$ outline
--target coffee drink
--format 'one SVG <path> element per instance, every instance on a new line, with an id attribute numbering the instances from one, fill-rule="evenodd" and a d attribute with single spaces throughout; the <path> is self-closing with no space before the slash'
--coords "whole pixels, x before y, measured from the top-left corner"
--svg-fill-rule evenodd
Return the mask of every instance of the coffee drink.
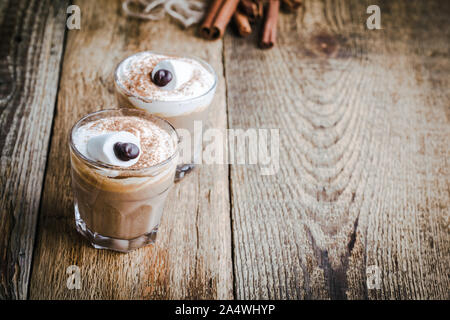
<path id="1" fill-rule="evenodd" d="M 89 115 L 78 121 L 71 131 L 70 145 L 76 225 L 79 232 L 89 239 L 95 248 L 103 248 L 126 252 L 154 242 L 163 211 L 164 204 L 170 188 L 173 184 L 178 158 L 178 137 L 173 127 L 166 121 L 142 111 L 130 109 L 100 111 Z"/>
<path id="2" fill-rule="evenodd" d="M 183 146 L 190 146 L 190 150 L 182 150 L 182 162 L 177 169 L 177 177 L 181 178 L 185 172 L 193 168 L 193 163 L 201 163 L 202 136 L 194 136 L 194 125 L 196 121 L 205 126 L 207 120 L 209 107 L 213 99 L 217 83 L 217 77 L 213 69 L 206 63 L 198 59 L 166 55 L 150 52 L 141 52 L 127 58 L 118 65 L 115 74 L 115 83 L 118 100 L 121 107 L 137 108 L 166 119 L 178 130 L 183 129 L 188 133 L 191 141 Z"/>

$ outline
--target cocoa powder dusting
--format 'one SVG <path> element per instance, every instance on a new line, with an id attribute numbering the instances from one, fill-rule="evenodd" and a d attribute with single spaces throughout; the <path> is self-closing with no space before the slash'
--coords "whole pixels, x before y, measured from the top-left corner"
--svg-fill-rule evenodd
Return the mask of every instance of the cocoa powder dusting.
<path id="1" fill-rule="evenodd" d="M 170 97 L 191 98 L 199 96 L 198 92 L 206 93 L 214 82 L 214 77 L 199 63 L 193 59 L 179 57 L 148 54 L 131 61 L 127 64 L 119 78 L 120 82 L 128 92 L 128 94 L 139 96 L 144 98 L 148 101 L 157 100 L 164 100 Z M 192 77 L 180 87 L 169 92 L 154 84 L 151 78 L 152 69 L 160 62 L 167 59 L 176 59 L 191 64 L 193 67 Z"/>
<path id="2" fill-rule="evenodd" d="M 99 131 L 99 134 L 113 132 L 126 131 L 131 133 L 140 139 L 141 154 L 138 162 L 129 168 L 133 169 L 139 169 L 149 167 L 157 164 L 169 158 L 175 151 L 176 143 L 169 133 L 154 122 L 150 120 L 132 116 L 118 116 L 97 120 L 89 124 L 91 130 Z"/>

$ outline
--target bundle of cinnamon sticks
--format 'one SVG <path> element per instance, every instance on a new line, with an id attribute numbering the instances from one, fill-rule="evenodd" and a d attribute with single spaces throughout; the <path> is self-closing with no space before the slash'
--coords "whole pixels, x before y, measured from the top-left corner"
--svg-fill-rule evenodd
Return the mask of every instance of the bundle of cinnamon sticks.
<path id="1" fill-rule="evenodd" d="M 261 48 L 265 49 L 273 47 L 276 41 L 277 24 L 280 5 L 287 11 L 293 12 L 301 6 L 302 0 L 213 0 L 200 27 L 200 33 L 202 37 L 212 40 L 218 39 L 222 37 L 232 17 L 240 36 L 245 37 L 251 34 L 253 30 L 252 24 L 262 19 L 264 20 L 259 44 Z"/>

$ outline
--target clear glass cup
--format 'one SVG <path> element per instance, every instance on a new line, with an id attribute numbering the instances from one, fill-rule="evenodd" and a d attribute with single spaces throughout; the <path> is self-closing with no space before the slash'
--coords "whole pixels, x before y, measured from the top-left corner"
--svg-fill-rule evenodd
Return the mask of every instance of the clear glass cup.
<path id="1" fill-rule="evenodd" d="M 70 149 L 72 184 L 73 188 L 76 229 L 91 242 L 94 247 L 100 249 L 109 249 L 122 252 L 127 252 L 142 247 L 155 241 L 166 198 L 173 183 L 178 160 L 179 146 L 179 139 L 175 129 L 170 123 L 163 119 L 135 109 L 117 109 L 100 111 L 89 114 L 78 121 L 71 130 L 69 143 Z M 176 145 L 175 151 L 170 157 L 155 165 L 140 169 L 135 169 L 113 166 L 89 159 L 79 152 L 73 142 L 73 135 L 80 126 L 93 121 L 114 116 L 134 116 L 151 120 L 169 133 Z"/>
<path id="2" fill-rule="evenodd" d="M 150 96 L 145 97 L 134 94 L 121 83 L 120 79 L 123 75 L 123 69 L 131 59 L 139 58 L 140 55 L 153 54 L 172 56 L 176 56 L 176 54 L 161 53 L 150 51 L 135 53 L 119 63 L 115 71 L 115 84 L 116 94 L 119 106 L 126 108 L 135 108 L 146 111 L 152 114 L 163 118 L 170 122 L 178 131 L 183 141 L 181 148 L 181 152 L 180 163 L 177 168 L 176 177 L 176 182 L 182 178 L 198 164 L 202 162 L 201 156 L 202 152 L 202 135 L 197 133 L 204 130 L 208 119 L 209 107 L 214 97 L 218 81 L 217 75 L 213 68 L 206 62 L 198 58 L 189 56 L 182 57 L 193 59 L 199 63 L 214 76 L 214 82 L 207 92 L 200 96 L 174 101 L 163 101 L 157 100 Z M 180 110 L 189 110 L 185 112 L 180 112 Z"/>

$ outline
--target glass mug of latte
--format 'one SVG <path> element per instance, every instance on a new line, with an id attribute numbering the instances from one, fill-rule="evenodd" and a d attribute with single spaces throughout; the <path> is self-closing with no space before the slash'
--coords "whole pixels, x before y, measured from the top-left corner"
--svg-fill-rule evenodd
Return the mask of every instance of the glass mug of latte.
<path id="1" fill-rule="evenodd" d="M 176 180 L 180 179 L 197 164 L 201 163 L 202 145 L 202 134 L 195 134 L 195 128 L 205 126 L 208 118 L 208 111 L 214 96 L 217 84 L 217 76 L 214 70 L 208 63 L 196 58 L 173 56 L 147 51 L 134 54 L 121 61 L 115 71 L 115 85 L 118 102 L 120 107 L 135 108 L 146 111 L 169 121 L 177 130 L 182 139 L 180 163 L 177 168 Z"/>
<path id="2" fill-rule="evenodd" d="M 70 133 L 70 150 L 76 229 L 88 239 L 95 248 L 126 252 L 142 247 L 155 241 L 166 198 L 173 183 L 178 159 L 178 136 L 172 125 L 165 120 L 136 109 L 118 109 L 95 112 L 84 117 L 75 124 Z"/>

